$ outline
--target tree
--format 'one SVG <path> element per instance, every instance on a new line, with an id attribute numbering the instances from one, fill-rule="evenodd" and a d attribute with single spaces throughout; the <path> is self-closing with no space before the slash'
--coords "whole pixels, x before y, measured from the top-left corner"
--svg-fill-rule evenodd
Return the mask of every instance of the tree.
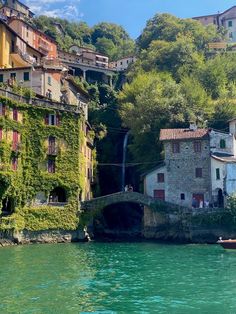
<path id="1" fill-rule="evenodd" d="M 200 83 L 193 78 L 184 78 L 178 85 L 169 74 L 150 72 L 148 73 L 140 73 L 130 84 L 126 84 L 119 95 L 120 105 L 120 113 L 124 126 L 129 128 L 134 142 L 129 146 L 135 162 L 149 162 L 157 162 L 161 157 L 161 147 L 158 140 L 160 128 L 179 127 L 188 127 L 191 120 L 197 121 L 203 125 L 207 119 L 211 116 L 214 108 L 210 106 L 210 100 Z M 192 84 L 196 84 L 194 91 Z"/>
<path id="2" fill-rule="evenodd" d="M 169 42 L 174 42 L 179 35 L 185 36 L 189 36 L 193 38 L 194 44 L 199 51 L 205 49 L 207 43 L 212 41 L 216 41 L 223 38 L 224 34 L 221 29 L 219 30 L 213 25 L 205 27 L 200 22 L 190 19 L 180 19 L 176 17 L 169 14 L 157 14 L 148 21 L 142 33 L 138 38 L 136 43 L 140 50 L 147 49 L 154 40 L 161 40 Z"/>
<path id="3" fill-rule="evenodd" d="M 156 68 L 157 70 L 170 72 L 177 78 L 183 74 L 182 72 L 190 73 L 202 63 L 204 59 L 202 55 L 196 51 L 192 38 L 188 37 L 178 36 L 176 41 L 170 42 L 157 40 L 152 42 L 149 48 L 143 52 L 141 59 L 142 59 L 142 66 L 145 71 L 149 71 Z M 181 70 L 179 74 L 178 72 L 183 66 L 185 71 Z"/>
<path id="4" fill-rule="evenodd" d="M 97 51 L 106 55 L 110 58 L 113 59 L 116 54 L 117 56 L 117 48 L 111 39 L 108 39 L 104 37 L 100 38 L 98 38 L 96 43 L 96 47 Z"/>

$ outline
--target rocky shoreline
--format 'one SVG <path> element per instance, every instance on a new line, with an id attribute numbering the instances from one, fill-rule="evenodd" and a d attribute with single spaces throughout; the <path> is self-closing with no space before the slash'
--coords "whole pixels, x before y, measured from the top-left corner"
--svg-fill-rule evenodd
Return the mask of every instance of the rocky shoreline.
<path id="1" fill-rule="evenodd" d="M 91 240 L 86 230 L 67 231 L 63 230 L 53 230 L 33 231 L 29 231 L 25 230 L 20 232 L 12 232 L 0 234 L 0 247 L 12 246 L 15 245 L 38 244 L 61 243 L 84 242 Z"/>

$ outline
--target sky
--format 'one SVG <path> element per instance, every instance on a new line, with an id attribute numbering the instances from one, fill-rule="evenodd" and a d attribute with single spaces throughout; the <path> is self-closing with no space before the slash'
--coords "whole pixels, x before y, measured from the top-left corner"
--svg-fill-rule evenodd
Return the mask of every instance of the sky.
<path id="1" fill-rule="evenodd" d="M 71 21 L 85 21 L 90 27 L 100 22 L 110 22 L 122 25 L 132 38 L 136 38 L 139 36 L 146 24 L 146 21 L 152 17 L 157 13 L 168 13 L 184 18 L 217 13 L 219 11 L 221 12 L 231 7 L 236 4 L 236 0 L 23 0 L 23 2 L 29 6 L 32 11 L 38 15 L 43 14 L 50 16 L 56 16 L 67 19 Z"/>

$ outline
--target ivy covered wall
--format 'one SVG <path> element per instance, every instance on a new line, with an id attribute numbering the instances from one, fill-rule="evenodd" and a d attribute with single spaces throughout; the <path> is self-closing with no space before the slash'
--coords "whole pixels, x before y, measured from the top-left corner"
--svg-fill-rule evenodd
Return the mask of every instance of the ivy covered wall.
<path id="1" fill-rule="evenodd" d="M 0 208 L 4 208 L 4 201 L 11 205 L 12 215 L 1 216 L 0 221 L 0 230 L 12 229 L 21 230 L 25 229 L 30 230 L 59 229 L 74 230 L 78 224 L 78 197 L 83 191 L 84 187 L 84 159 L 81 148 L 84 144 L 83 123 L 83 116 L 72 111 L 53 110 L 48 107 L 38 107 L 26 104 L 20 103 L 4 97 L 0 97 L 0 102 L 5 108 L 5 115 L 0 115 L 0 127 L 2 130 L 2 138 L 0 142 Z M 47 200 L 51 192 L 58 187 L 62 188 L 66 193 L 67 205 L 62 207 L 43 205 L 35 205 L 35 199 L 38 193 L 43 194 Z M 51 136 L 55 137 L 57 146 L 57 154 L 51 158 L 55 158 L 55 173 L 49 173 L 47 165 L 48 157 L 48 138 Z M 49 114 L 55 114 L 59 117 L 60 125 L 47 125 L 44 118 Z M 19 144 L 16 150 L 12 146 L 13 141 L 13 131 L 19 131 Z M 12 116 L 13 107 L 18 110 L 18 121 L 13 121 Z M 17 169 L 13 170 L 13 163 L 14 157 L 18 160 Z"/>

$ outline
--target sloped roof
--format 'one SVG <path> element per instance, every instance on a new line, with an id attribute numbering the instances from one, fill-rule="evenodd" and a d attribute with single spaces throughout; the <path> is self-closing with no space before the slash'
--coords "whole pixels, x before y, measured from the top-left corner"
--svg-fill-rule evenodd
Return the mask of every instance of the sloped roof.
<path id="1" fill-rule="evenodd" d="M 210 129 L 201 129 L 191 130 L 188 128 L 182 128 L 180 129 L 161 129 L 160 134 L 160 141 L 183 140 L 181 139 L 204 139 L 208 138 L 209 130 Z"/>
<path id="2" fill-rule="evenodd" d="M 236 158 L 233 156 L 219 156 L 215 154 L 212 154 L 211 157 L 216 160 L 223 162 L 236 163 Z"/>

